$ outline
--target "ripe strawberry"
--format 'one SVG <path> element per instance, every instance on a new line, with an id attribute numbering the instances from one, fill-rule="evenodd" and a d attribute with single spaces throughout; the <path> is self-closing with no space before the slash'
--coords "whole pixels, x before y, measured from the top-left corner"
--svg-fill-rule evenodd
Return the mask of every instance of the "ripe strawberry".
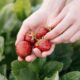
<path id="1" fill-rule="evenodd" d="M 17 55 L 23 58 L 23 59 L 28 55 L 30 54 L 32 49 L 30 43 L 26 41 L 22 41 L 16 45 L 16 49 Z"/>
<path id="2" fill-rule="evenodd" d="M 35 45 L 35 47 L 41 50 L 42 51 L 48 51 L 51 47 L 51 42 L 48 40 L 44 40 L 42 39 L 38 41 Z"/>
<path id="3" fill-rule="evenodd" d="M 33 44 L 35 43 L 35 34 L 33 32 L 29 32 L 25 35 L 25 39 L 24 40 L 29 42 Z"/>
<path id="4" fill-rule="evenodd" d="M 45 34 L 46 36 L 46 34 L 48 31 L 48 29 L 41 27 L 36 33 L 36 38 L 39 39 L 43 37 Z"/>

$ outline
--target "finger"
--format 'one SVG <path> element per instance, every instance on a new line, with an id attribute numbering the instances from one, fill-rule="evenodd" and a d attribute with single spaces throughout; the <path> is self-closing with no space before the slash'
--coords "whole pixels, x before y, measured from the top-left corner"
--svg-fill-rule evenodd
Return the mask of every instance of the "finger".
<path id="1" fill-rule="evenodd" d="M 66 16 L 56 27 L 49 32 L 43 37 L 46 39 L 53 39 L 61 34 L 71 25 L 72 25 L 73 21 L 69 16 Z"/>
<path id="2" fill-rule="evenodd" d="M 78 31 L 70 40 L 70 42 L 74 43 L 75 42 L 80 39 L 80 31 Z"/>
<path id="3" fill-rule="evenodd" d="M 69 40 L 79 29 L 79 25 L 77 23 L 73 25 L 62 34 L 58 37 L 57 38 L 52 40 L 51 42 L 56 43 L 63 43 L 61 42 L 66 43 L 68 42 L 69 44 Z"/>
<path id="4" fill-rule="evenodd" d="M 35 54 L 32 54 L 28 56 L 24 59 L 28 62 L 31 62 L 35 60 L 37 57 L 36 58 Z"/>
<path id="5" fill-rule="evenodd" d="M 23 61 L 23 60 L 19 55 L 18 57 L 18 61 Z"/>
<path id="6" fill-rule="evenodd" d="M 46 51 L 42 53 L 42 57 L 46 57 L 52 54 L 53 50 L 54 51 L 55 46 L 54 43 L 49 51 Z"/>
<path id="7" fill-rule="evenodd" d="M 34 48 L 33 51 L 33 52 L 37 57 L 41 58 L 42 57 L 41 52 L 38 48 Z"/>
<path id="8" fill-rule="evenodd" d="M 54 17 L 50 18 L 50 20 L 48 22 L 48 28 L 52 29 L 53 28 L 59 23 L 63 20 L 64 17 L 67 12 L 66 8 L 64 8 L 59 15 L 55 18 Z"/>

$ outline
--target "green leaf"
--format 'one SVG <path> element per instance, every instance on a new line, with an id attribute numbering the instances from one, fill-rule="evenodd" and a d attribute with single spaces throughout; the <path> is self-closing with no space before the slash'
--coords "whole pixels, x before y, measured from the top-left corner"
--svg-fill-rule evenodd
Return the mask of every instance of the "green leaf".
<path id="1" fill-rule="evenodd" d="M 54 53 L 47 58 L 50 60 L 55 60 L 63 63 L 64 65 L 64 70 L 68 69 L 71 64 L 72 61 L 73 49 L 72 45 L 68 44 L 59 44 L 61 45 L 57 45 L 57 47 L 56 47 L 54 52 L 52 52 Z M 69 59 L 69 60 L 68 61 L 68 59 Z"/>
<path id="2" fill-rule="evenodd" d="M 43 68 L 42 73 L 42 75 L 46 76 L 50 76 L 56 72 L 57 71 L 61 72 L 60 71 L 62 70 L 63 66 L 64 65 L 60 62 L 54 61 L 49 61 L 51 62 L 47 62 Z"/>
<path id="3" fill-rule="evenodd" d="M 31 12 L 31 5 L 30 0 L 23 0 L 25 1 L 24 4 L 24 11 L 26 16 L 29 16 Z M 26 7 L 26 5 L 27 5 L 27 6 Z"/>
<path id="4" fill-rule="evenodd" d="M 72 71 L 74 72 L 70 72 L 64 75 L 61 80 L 80 80 L 80 72 L 78 71 Z"/>
<path id="5" fill-rule="evenodd" d="M 46 77 L 44 80 L 59 80 L 59 76 L 58 71 L 56 72 L 49 78 Z"/>
<path id="6" fill-rule="evenodd" d="M 40 71 L 43 67 L 46 62 L 46 58 L 42 59 L 37 59 L 34 61 L 28 64 L 29 68 L 31 68 L 34 72 L 39 73 Z"/>
<path id="7" fill-rule="evenodd" d="M 64 65 L 63 70 L 67 70 L 71 65 L 72 61 L 72 59 L 68 57 L 63 57 L 61 61 L 63 64 Z"/>
<path id="8" fill-rule="evenodd" d="M 74 55 L 72 57 L 73 60 L 70 68 L 73 72 L 75 70 L 76 71 L 80 71 L 80 46 L 76 46 L 74 49 Z"/>
<path id="9" fill-rule="evenodd" d="M 31 5 L 30 0 L 16 0 L 14 8 L 15 8 L 15 11 L 19 19 L 23 20 L 23 19 L 31 13 Z"/>
<path id="10" fill-rule="evenodd" d="M 1 74 L 6 76 L 7 70 L 7 65 L 5 64 L 3 65 L 1 65 L 0 68 L 0 72 Z"/>
<path id="11" fill-rule="evenodd" d="M 59 44 L 61 45 L 57 45 L 57 46 L 54 53 L 52 54 L 54 54 L 53 57 L 54 58 L 58 60 L 61 60 L 61 58 L 66 57 L 72 57 L 73 53 L 73 47 L 69 44 Z"/>
<path id="12" fill-rule="evenodd" d="M 4 76 L 0 74 L 0 80 L 6 80 L 8 79 Z"/>
<path id="13" fill-rule="evenodd" d="M 4 39 L 1 35 L 0 38 L 0 61 L 4 59 L 3 53 L 4 51 Z"/>
<path id="14" fill-rule="evenodd" d="M 42 0 L 30 0 L 33 6 L 34 6 L 38 5 L 42 3 Z"/>
<path id="15" fill-rule="evenodd" d="M 10 3 L 14 1 L 15 0 L 2 0 L 4 1 L 0 0 L 0 9 L 5 5 Z"/>
<path id="16" fill-rule="evenodd" d="M 15 78 L 12 73 L 9 75 L 9 80 L 15 80 Z"/>
<path id="17" fill-rule="evenodd" d="M 14 4 L 12 3 L 10 4 L 9 4 L 3 7 L 0 14 L 0 32 L 3 32 L 1 33 L 6 32 L 10 32 L 14 29 L 17 24 L 19 24 L 19 20 L 17 18 L 16 14 L 14 12 Z M 5 13 L 6 13 L 6 14 L 5 15 Z"/>
<path id="18" fill-rule="evenodd" d="M 17 80 L 39 80 L 38 75 L 39 74 L 37 74 L 31 70 L 28 66 L 28 63 L 26 62 L 21 62 L 15 61 L 13 62 L 12 63 L 12 71 L 13 75 L 16 79 Z"/>

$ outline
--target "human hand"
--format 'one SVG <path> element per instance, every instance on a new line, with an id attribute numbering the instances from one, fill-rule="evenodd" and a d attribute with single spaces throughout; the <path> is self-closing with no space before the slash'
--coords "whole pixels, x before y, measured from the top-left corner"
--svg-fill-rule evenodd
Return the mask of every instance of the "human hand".
<path id="1" fill-rule="evenodd" d="M 17 36 L 16 44 L 19 43 L 19 42 L 24 40 L 24 37 L 25 35 L 30 30 L 35 32 L 37 29 L 40 28 L 41 26 L 45 26 L 46 23 L 46 20 L 47 20 L 47 15 L 40 11 L 38 11 L 33 14 L 27 19 L 23 22 L 22 26 Z M 37 58 L 37 56 L 41 57 L 41 53 L 40 50 L 36 48 L 32 50 L 32 54 L 28 56 L 26 56 L 25 60 L 29 62 L 32 61 Z M 46 52 L 46 55 L 48 52 L 52 52 L 54 50 L 54 47 L 55 45 L 52 45 L 52 48 L 48 52 Z M 20 56 L 18 56 L 18 59 L 20 61 L 24 60 Z M 36 55 L 38 55 L 36 56 Z M 45 16 L 44 16 L 45 15 Z"/>
<path id="2" fill-rule="evenodd" d="M 79 12 L 80 8 L 80 3 L 79 5 L 80 1 L 80 0 L 73 0 L 73 1 L 64 7 L 64 8 L 58 16 L 52 20 L 52 23 L 51 23 L 47 26 L 53 29 L 48 33 L 46 34 L 44 38 L 46 39 L 50 39 L 52 41 L 50 42 L 57 43 L 72 43 L 78 40 L 79 40 L 80 36 L 80 10 Z M 56 24 L 56 28 L 55 26 Z"/>
<path id="3" fill-rule="evenodd" d="M 26 32 L 30 31 L 28 30 L 36 31 L 36 29 L 37 29 L 41 26 L 46 26 L 48 24 L 48 20 L 49 20 L 51 16 L 50 17 L 50 13 L 52 16 L 53 17 L 57 15 L 58 15 L 59 11 L 63 8 L 61 7 L 64 6 L 64 3 L 62 3 L 65 1 L 63 0 L 63 2 L 58 3 L 56 1 L 55 7 L 57 7 L 56 11 L 54 10 L 54 14 L 52 14 L 53 12 L 50 8 L 51 8 L 51 4 L 47 9 L 46 6 L 47 6 L 49 5 L 44 6 L 46 5 L 44 3 L 41 8 L 30 16 L 29 18 L 24 21 L 20 30 L 17 36 L 16 44 L 21 41 L 24 40 L 24 35 L 25 37 Z M 38 57 L 41 57 L 39 58 L 44 57 L 45 57 L 49 55 L 54 51 L 55 45 L 53 44 L 50 50 L 42 53 L 41 52 L 38 48 L 34 48 L 32 51 L 32 54 L 28 56 L 26 56 L 25 60 L 29 62 L 33 61 L 34 60 Z M 19 56 L 18 55 L 18 60 L 20 61 L 24 60 Z M 52 10 L 54 8 L 55 9 L 53 6 Z M 60 7 L 59 5 L 60 3 Z"/>

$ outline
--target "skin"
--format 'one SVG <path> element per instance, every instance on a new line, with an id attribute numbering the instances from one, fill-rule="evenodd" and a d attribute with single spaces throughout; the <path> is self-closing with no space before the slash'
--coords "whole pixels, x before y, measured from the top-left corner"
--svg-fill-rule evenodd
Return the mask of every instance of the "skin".
<path id="1" fill-rule="evenodd" d="M 38 10 L 25 20 L 24 21 L 21 27 L 21 28 L 18 33 L 15 45 L 18 45 L 16 44 L 24 39 L 24 35 L 30 30 L 35 31 L 36 28 L 36 30 L 41 26 L 46 26 L 53 20 L 50 19 L 53 19 L 57 17 L 65 5 L 66 1 L 67 0 L 60 0 L 62 1 L 58 0 L 44 0 L 42 5 L 40 9 Z M 46 51 L 42 53 L 41 52 L 39 49 L 35 48 L 32 50 L 32 54 L 28 56 L 26 56 L 25 60 L 28 62 L 30 62 L 34 60 L 38 57 L 43 58 L 41 57 L 45 57 L 49 55 L 54 51 L 55 45 L 56 44 L 52 44 L 52 46 L 50 50 L 48 51 Z M 23 59 L 19 56 L 18 55 L 18 60 L 21 61 L 23 61 Z M 49 27 L 45 27 L 47 28 Z"/>
<path id="2" fill-rule="evenodd" d="M 47 33 L 44 37 L 46 39 L 52 40 L 51 41 L 52 43 L 56 43 L 54 44 L 53 44 L 51 49 L 49 51 L 41 53 L 39 49 L 35 48 L 34 50 L 33 48 L 33 52 L 32 55 L 28 56 L 27 56 L 25 60 L 29 62 L 34 60 L 35 59 L 37 58 L 35 57 L 45 57 L 51 54 L 55 47 L 55 44 L 64 43 L 73 43 L 77 41 L 78 39 L 79 41 L 80 33 L 80 10 L 79 12 L 80 8 L 80 0 L 74 0 L 72 1 L 64 7 L 64 5 L 62 6 L 63 3 L 64 3 L 66 2 L 62 0 L 63 2 L 61 5 L 59 3 L 54 7 L 50 5 L 48 7 L 48 3 L 45 3 L 44 6 L 43 5 L 40 9 L 40 13 L 38 9 L 37 13 L 32 14 L 34 18 L 28 18 L 23 24 L 18 34 L 17 40 L 16 43 L 23 39 L 25 32 L 29 30 L 31 28 L 33 31 L 34 29 L 34 27 L 30 27 L 30 25 L 27 24 L 29 24 L 28 19 L 29 19 L 31 26 L 33 26 L 31 25 L 36 26 L 36 24 L 40 24 L 38 26 L 41 24 L 43 25 L 47 27 L 45 28 L 50 28 L 51 30 L 51 31 Z M 41 17 L 43 16 L 43 22 L 41 23 L 41 21 L 40 21 L 42 18 L 41 19 L 39 18 Z M 56 4 L 55 2 L 60 0 L 55 0 L 55 1 L 53 0 L 54 5 Z M 28 25 L 29 27 L 26 28 L 25 26 L 27 26 Z M 39 13 L 38 17 L 37 14 L 38 12 Z M 36 21 L 35 17 L 38 19 Z M 20 59 L 21 60 L 20 56 L 18 60 Z M 46 18 L 45 15 L 42 14 L 46 14 Z M 54 12 L 54 13 L 52 12 L 53 10 Z M 37 16 L 33 15 L 36 14 L 36 15 Z M 25 31 L 24 28 L 24 26 L 25 27 Z M 56 10 L 54 9 L 57 8 Z M 33 20 L 34 19 L 34 22 Z"/>
<path id="3" fill-rule="evenodd" d="M 74 0 L 71 2 L 67 5 L 66 5 L 59 15 L 60 16 L 58 16 L 54 19 L 53 19 L 52 23 L 47 26 L 52 28 L 52 29 L 49 33 L 48 32 L 44 38 L 46 39 L 50 39 L 51 41 L 51 42 L 59 44 L 60 43 L 73 43 L 80 39 L 80 13 L 79 8 L 80 10 L 80 3 L 79 5 L 80 1 L 80 0 Z M 55 28 L 56 23 L 57 25 Z"/>

